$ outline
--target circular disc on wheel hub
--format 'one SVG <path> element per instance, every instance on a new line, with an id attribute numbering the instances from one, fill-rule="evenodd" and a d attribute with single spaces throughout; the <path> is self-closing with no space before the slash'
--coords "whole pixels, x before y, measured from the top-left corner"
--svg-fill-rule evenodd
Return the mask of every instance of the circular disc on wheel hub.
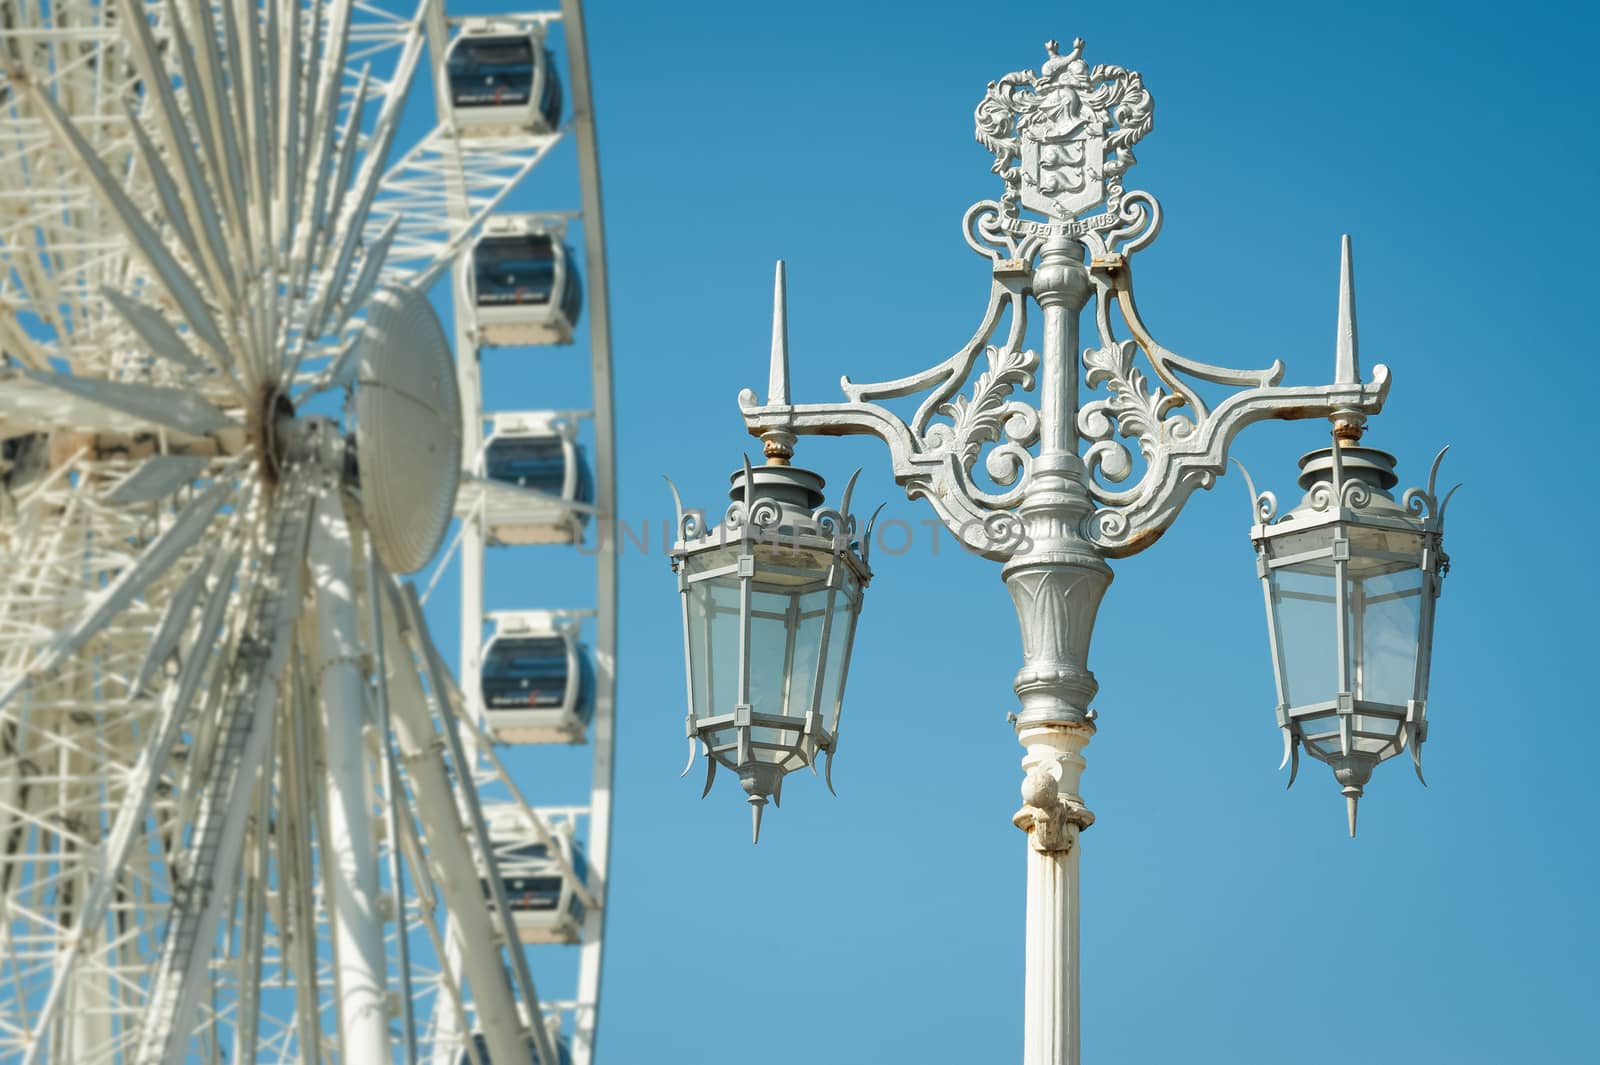
<path id="1" fill-rule="evenodd" d="M 409 288 L 387 287 L 372 296 L 358 354 L 357 421 L 356 433 L 363 513 L 377 554 L 389 571 L 406 574 L 420 569 L 436 553 L 447 531 L 460 478 L 462 435 L 461 409 L 450 345 L 438 317 L 426 297 Z"/>

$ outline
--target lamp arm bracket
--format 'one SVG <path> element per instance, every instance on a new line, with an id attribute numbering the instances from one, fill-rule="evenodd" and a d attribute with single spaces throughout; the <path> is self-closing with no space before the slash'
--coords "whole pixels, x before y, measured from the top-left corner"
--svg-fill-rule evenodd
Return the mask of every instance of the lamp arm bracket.
<path id="1" fill-rule="evenodd" d="M 1088 387 L 1105 389 L 1107 395 L 1080 405 L 1077 417 L 1078 429 L 1089 445 L 1084 455 L 1090 494 L 1098 507 L 1085 521 L 1084 535 L 1109 557 L 1127 557 L 1149 546 L 1170 526 L 1194 490 L 1210 488 L 1226 469 L 1231 441 L 1246 425 L 1269 418 L 1290 420 L 1331 416 L 1344 409 L 1373 415 L 1381 408 L 1391 382 L 1385 366 L 1374 366 L 1372 382 L 1290 387 L 1280 385 L 1285 370 L 1281 361 L 1259 370 L 1233 370 L 1182 357 L 1156 341 L 1140 317 L 1132 290 L 1131 268 L 1125 256 L 1094 257 L 1090 271 L 1096 290 L 1096 321 L 1101 346 L 1083 352 Z M 1186 378 L 1240 388 L 1210 409 Z M 1131 445 L 1123 440 L 1135 441 L 1145 466 L 1132 488 L 1113 488 L 1133 472 Z M 1116 305 L 1133 340 L 1117 339 L 1111 317 L 1111 306 Z M 1132 361 L 1142 351 L 1160 384 L 1153 384 Z"/>
<path id="2" fill-rule="evenodd" d="M 1021 521 L 1009 512 L 1020 502 L 1032 456 L 1028 449 L 1039 440 L 1039 413 L 1033 406 L 1011 397 L 1016 390 L 1032 391 L 1039 362 L 1038 353 L 1022 348 L 1027 326 L 1027 297 L 1021 285 L 997 269 L 982 322 L 969 341 L 943 362 L 919 373 L 891 381 L 858 385 L 843 377 L 844 402 L 825 404 L 760 403 L 752 390 L 740 392 L 739 402 L 749 432 L 758 437 L 775 431 L 803 435 L 872 435 L 888 444 L 894 478 L 911 498 L 926 497 L 952 535 L 977 553 L 999 562 L 1010 558 L 1020 543 Z M 909 422 L 877 401 L 903 398 L 926 392 Z M 976 484 L 972 470 L 981 456 L 988 474 L 1004 491 L 989 491 Z M 1011 317 L 1002 344 L 992 343 L 1007 311 Z"/>

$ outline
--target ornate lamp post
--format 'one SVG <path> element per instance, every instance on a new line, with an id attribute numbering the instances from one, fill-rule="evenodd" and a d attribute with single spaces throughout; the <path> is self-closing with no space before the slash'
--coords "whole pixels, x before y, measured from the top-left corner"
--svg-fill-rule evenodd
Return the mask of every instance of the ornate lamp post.
<path id="1" fill-rule="evenodd" d="M 894 477 L 912 498 L 924 498 L 967 548 L 998 563 L 1020 619 L 1024 664 L 1015 679 L 1024 782 L 1015 824 L 1028 834 L 1024 1065 L 1075 1065 L 1078 1061 L 1078 834 L 1094 820 L 1078 790 L 1098 685 L 1086 662 L 1096 612 L 1113 575 L 1107 560 L 1137 554 L 1164 533 L 1195 489 L 1209 488 L 1226 468 L 1228 445 L 1243 427 L 1260 419 L 1330 418 L 1334 445 L 1301 460 L 1306 501 L 1276 522 L 1271 494 L 1256 498 L 1255 540 L 1266 594 L 1288 757 L 1304 748 L 1330 764 L 1352 805 L 1378 762 L 1422 741 L 1434 599 L 1443 570 L 1442 511 L 1431 486 L 1392 501 L 1393 459 L 1358 444 L 1364 420 L 1383 405 L 1390 375 L 1378 365 L 1369 384 L 1357 376 L 1353 292 L 1346 244 L 1335 382 L 1317 387 L 1283 387 L 1283 365 L 1243 371 L 1202 364 L 1161 346 L 1142 322 L 1133 297 L 1132 258 L 1158 235 L 1162 214 L 1154 196 L 1122 187 L 1134 146 L 1152 127 L 1153 103 L 1137 72 L 1083 61 L 1081 40 L 1064 56 L 1053 41 L 1041 72 L 1014 72 L 989 85 L 976 111 L 977 139 L 993 153 L 1004 193 L 968 208 L 963 227 L 968 245 L 992 263 L 993 280 L 982 325 L 971 341 L 944 362 L 898 380 L 862 385 L 844 379 L 845 402 L 790 404 L 780 263 L 770 391 L 765 404 L 747 389 L 738 397 L 749 431 L 763 439 L 770 466 L 742 475 L 730 519 L 754 512 L 768 483 L 767 521 L 787 530 L 820 502 L 821 479 L 787 465 L 797 434 L 872 434 L 888 444 Z M 758 747 L 725 731 L 746 720 L 752 731 L 781 729 L 770 764 L 799 765 L 835 748 L 837 712 L 797 725 L 794 709 L 776 694 L 821 673 L 814 654 L 767 652 L 768 678 L 756 681 L 752 612 L 743 607 L 722 649 L 696 642 L 692 587 L 715 571 L 759 582 L 760 562 L 715 561 L 703 524 L 680 510 L 679 585 L 685 588 L 691 747 L 738 770 L 753 801 L 778 787 L 745 758 Z M 851 575 L 852 623 L 868 572 L 835 543 L 831 566 Z M 1031 302 L 1043 312 L 1043 351 L 1023 350 Z M 769 647 L 810 646 L 792 636 L 810 611 L 793 611 Z M 1079 314 L 1093 301 L 1096 344 L 1081 346 Z M 1213 409 L 1200 395 L 1194 381 L 1235 389 Z M 878 402 L 922 396 L 909 422 Z M 731 661 L 741 672 L 725 696 L 712 675 Z M 973 478 L 979 459 L 996 491 Z M 1080 398 L 1080 352 L 1084 384 L 1104 394 Z M 1115 335 L 1113 306 L 1131 338 Z M 1036 390 L 1037 408 L 1015 396 Z M 1134 364 L 1141 353 L 1155 377 Z"/>

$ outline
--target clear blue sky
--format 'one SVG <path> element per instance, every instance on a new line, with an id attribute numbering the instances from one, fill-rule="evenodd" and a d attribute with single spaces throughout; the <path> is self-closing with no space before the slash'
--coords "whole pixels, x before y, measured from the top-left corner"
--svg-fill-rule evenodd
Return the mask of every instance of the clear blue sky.
<path id="1" fill-rule="evenodd" d="M 727 778 L 701 803 L 698 774 L 678 780 L 685 752 L 678 597 L 659 542 L 670 473 L 690 500 L 716 507 L 749 439 L 736 413 L 737 390 L 764 386 L 772 260 L 789 260 L 795 398 L 835 399 L 839 375 L 884 380 L 930 365 L 967 339 L 985 304 L 987 276 L 958 233 L 965 206 L 999 191 L 971 125 L 985 82 L 1041 62 L 1046 38 L 1087 38 L 1087 59 L 1139 69 L 1156 100 L 1156 125 L 1128 182 L 1162 199 L 1167 228 L 1139 261 L 1140 310 L 1165 345 L 1215 363 L 1251 368 L 1284 358 L 1292 384 L 1326 380 L 1332 368 L 1339 233 L 1355 237 L 1363 363 L 1388 363 L 1396 384 L 1367 441 L 1399 456 L 1404 484 L 1421 482 L 1436 448 L 1449 442 L 1451 572 L 1440 604 L 1424 790 L 1404 759 L 1382 766 L 1363 801 L 1360 838 L 1345 838 L 1343 802 L 1325 767 L 1310 761 L 1286 794 L 1243 484 L 1233 475 L 1199 496 L 1158 546 L 1117 566 L 1092 647 L 1101 723 L 1082 788 L 1099 821 L 1083 840 L 1083 1027 L 1088 1062 L 1297 1065 L 1594 1061 L 1596 791 L 1585 779 L 1600 746 L 1590 662 L 1596 600 L 1590 378 L 1596 167 L 1591 18 L 1572 5 L 1387 4 L 666 4 L 594 0 L 589 16 L 610 234 L 623 520 L 652 526 L 648 555 L 631 546 L 623 567 L 619 782 L 601 1050 L 605 1062 L 962 1063 L 1020 1058 L 1024 836 L 1013 828 L 1021 753 L 1005 721 L 1020 647 L 997 566 L 929 542 L 925 509 L 898 492 L 877 442 L 802 439 L 798 460 L 841 484 L 864 465 L 857 493 L 918 530 L 913 551 L 876 559 L 850 676 L 834 798 L 814 779 L 794 779 L 753 849 L 742 794 Z M 1249 429 L 1236 450 L 1261 486 L 1291 494 L 1296 456 L 1321 442 L 1324 425 Z M 496 605 L 536 607 L 560 581 L 546 558 L 500 570 Z M 448 588 L 430 610 L 442 634 L 455 629 Z"/>

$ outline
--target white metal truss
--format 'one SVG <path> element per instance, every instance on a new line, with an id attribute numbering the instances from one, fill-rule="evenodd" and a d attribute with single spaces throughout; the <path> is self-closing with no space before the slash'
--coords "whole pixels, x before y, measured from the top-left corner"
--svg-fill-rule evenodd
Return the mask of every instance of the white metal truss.
<path id="1" fill-rule="evenodd" d="M 578 952 L 574 999 L 542 1003 L 559 1023 L 574 1065 L 592 1065 L 596 1047 L 604 940 L 614 764 L 617 617 L 617 558 L 614 438 L 608 280 L 596 126 L 581 2 L 563 0 L 560 11 L 496 16 L 497 24 L 560 26 L 571 116 L 553 133 L 489 137 L 463 136 L 449 127 L 447 101 L 440 95 L 441 126 L 394 168 L 393 197 L 378 204 L 372 226 L 393 225 L 395 258 L 416 255 L 416 270 L 434 270 L 445 255 L 456 254 L 458 277 L 454 290 L 458 381 L 463 406 L 464 446 L 469 462 L 458 513 L 465 515 L 455 545 L 461 568 L 461 720 L 473 726 L 464 739 L 468 758 L 477 760 L 481 792 L 519 805 L 530 823 L 548 816 L 580 824 L 588 862 L 585 917 Z M 489 214 L 502 209 L 526 210 L 529 205 L 492 198 L 498 180 L 521 164 L 531 168 L 568 137 L 575 142 L 581 204 L 536 204 L 550 213 L 571 215 L 568 232 L 581 234 L 585 273 L 591 393 L 593 504 L 573 504 L 589 517 L 591 542 L 583 551 L 595 564 L 593 645 L 595 706 L 589 732 L 592 766 L 588 806 L 556 810 L 541 804 L 537 815 L 497 754 L 486 726 L 480 683 L 485 618 L 483 594 L 485 575 L 500 548 L 489 551 L 484 506 L 471 504 L 499 492 L 517 492 L 481 478 L 483 427 L 494 405 L 484 403 L 479 372 L 478 355 L 474 308 L 459 273 L 470 268 L 470 248 L 461 239 Z M 454 23 L 437 8 L 428 24 L 430 46 L 442 57 Z M 435 1010 L 437 1029 L 449 1032 L 454 1021 L 442 1003 Z M 457 1059 L 439 1052 L 432 1065 L 455 1065 Z M 571 607 L 568 603 L 528 602 L 528 608 Z M 443 199 L 428 194 L 442 184 L 452 192 Z M 571 951 L 572 947 L 544 947 L 533 953 Z M 518 548 L 549 553 L 573 548 Z M 436 69 L 436 83 L 443 85 L 443 69 Z"/>
<path id="2" fill-rule="evenodd" d="M 481 1033 L 495 1061 L 559 1061 L 547 1015 L 563 1017 L 576 1062 L 591 1060 L 597 1007 L 610 796 L 615 574 L 604 256 L 581 17 L 574 3 L 564 12 L 574 118 L 561 132 L 467 152 L 446 125 L 402 146 L 404 103 L 439 73 L 448 21 L 439 0 L 0 0 L 0 1061 L 57 1065 L 461 1060 L 486 1065 L 467 1032 Z M 593 876 L 577 1000 L 542 1003 L 494 868 L 478 790 L 521 797 L 446 670 L 408 587 L 384 571 L 361 517 L 361 489 L 344 438 L 353 425 L 351 355 L 374 293 L 393 286 L 426 289 L 458 259 L 478 224 L 568 135 L 580 148 L 595 377 L 597 532 L 607 545 L 600 560 L 594 777 L 587 832 Z"/>

